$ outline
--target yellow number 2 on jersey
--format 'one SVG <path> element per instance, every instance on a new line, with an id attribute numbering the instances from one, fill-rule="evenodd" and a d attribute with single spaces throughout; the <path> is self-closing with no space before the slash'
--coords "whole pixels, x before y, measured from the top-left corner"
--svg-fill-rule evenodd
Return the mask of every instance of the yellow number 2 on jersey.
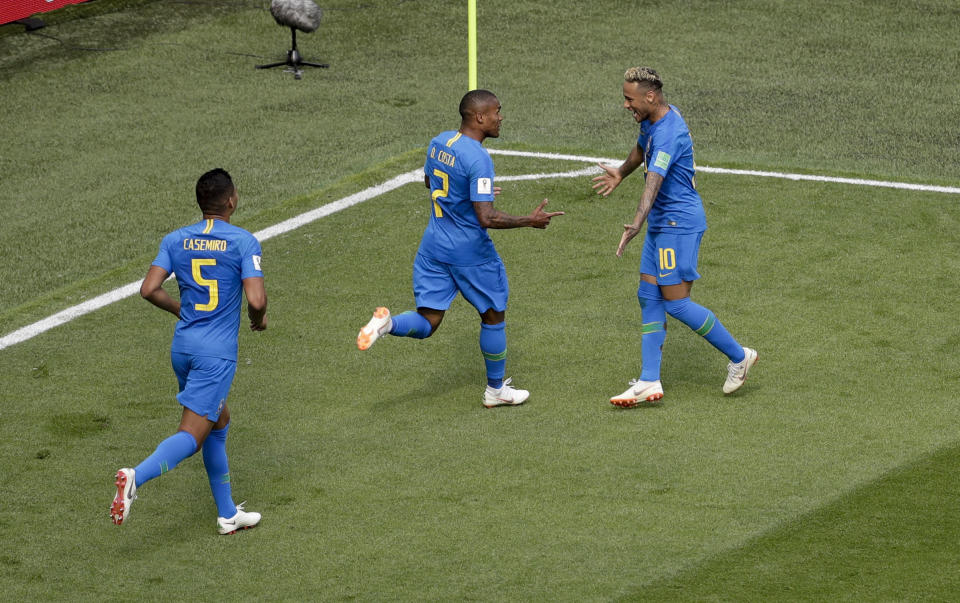
<path id="1" fill-rule="evenodd" d="M 437 189 L 432 192 L 432 197 L 435 215 L 438 218 L 442 218 L 443 214 L 442 210 L 436 200 L 440 197 L 447 197 L 449 190 L 449 175 L 438 169 L 434 169 L 433 174 L 441 179 L 442 184 L 442 188 Z"/>

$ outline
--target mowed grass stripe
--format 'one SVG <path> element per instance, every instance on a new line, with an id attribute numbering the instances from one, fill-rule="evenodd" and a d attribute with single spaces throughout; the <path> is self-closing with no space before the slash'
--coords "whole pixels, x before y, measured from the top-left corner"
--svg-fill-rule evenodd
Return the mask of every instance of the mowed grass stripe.
<path id="1" fill-rule="evenodd" d="M 683 571 L 668 580 L 645 586 L 625 596 L 623 600 L 669 601 L 674 600 L 817 600 L 822 601 L 857 600 L 958 600 L 960 596 L 960 575 L 955 571 L 960 530 L 960 514 L 956 510 L 960 495 L 960 445 L 952 445 L 898 468 L 818 509 L 755 539 L 734 550 L 724 552 L 690 570 Z"/>

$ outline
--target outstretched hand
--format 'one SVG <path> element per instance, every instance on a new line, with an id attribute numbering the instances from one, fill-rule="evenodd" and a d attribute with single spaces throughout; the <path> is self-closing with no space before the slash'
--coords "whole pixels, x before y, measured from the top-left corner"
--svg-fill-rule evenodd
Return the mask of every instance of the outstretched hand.
<path id="1" fill-rule="evenodd" d="M 544 229 L 549 225 L 551 218 L 562 215 L 566 212 L 561 211 L 555 212 L 546 212 L 542 209 L 548 204 L 548 200 L 544 199 L 529 216 L 531 223 L 530 225 L 535 228 Z"/>
<path id="2" fill-rule="evenodd" d="M 601 164 L 597 165 L 604 170 L 604 173 L 591 179 L 595 183 L 592 187 L 599 195 L 606 197 L 620 184 L 623 179 L 618 168 L 614 168 Z"/>

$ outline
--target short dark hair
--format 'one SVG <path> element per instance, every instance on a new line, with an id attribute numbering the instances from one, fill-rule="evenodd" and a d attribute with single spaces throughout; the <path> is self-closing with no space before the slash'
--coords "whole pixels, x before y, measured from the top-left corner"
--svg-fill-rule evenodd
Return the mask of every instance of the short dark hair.
<path id="1" fill-rule="evenodd" d="M 225 206 L 227 201 L 234 191 L 235 187 L 229 174 L 223 168 L 216 168 L 205 173 L 198 180 L 196 186 L 196 194 L 197 202 L 201 210 L 205 212 L 214 212 L 222 210 Z"/>
<path id="2" fill-rule="evenodd" d="M 497 100 L 496 96 L 493 92 L 483 89 L 477 89 L 466 93 L 462 98 L 459 107 L 459 112 L 462 119 L 466 119 L 471 115 L 476 113 L 488 103 Z"/>

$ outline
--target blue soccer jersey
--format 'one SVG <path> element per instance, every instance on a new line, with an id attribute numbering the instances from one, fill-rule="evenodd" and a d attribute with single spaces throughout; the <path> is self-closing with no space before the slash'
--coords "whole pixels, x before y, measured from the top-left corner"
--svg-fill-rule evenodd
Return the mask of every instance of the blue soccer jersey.
<path id="1" fill-rule="evenodd" d="M 490 202 L 494 200 L 493 188 L 494 172 L 493 163 L 488 153 L 479 142 L 456 131 L 448 131 L 440 134 L 430 142 L 423 171 L 429 180 L 432 201 L 430 219 L 422 238 L 418 253 L 434 260 L 453 265 L 469 266 L 482 264 L 499 258 L 487 231 L 479 223 L 472 202 Z"/>
<path id="2" fill-rule="evenodd" d="M 176 275 L 180 293 L 180 319 L 176 325 L 171 351 L 185 354 L 215 357 L 236 361 L 243 286 L 242 279 L 263 276 L 260 266 L 262 251 L 258 240 L 248 231 L 217 219 L 204 219 L 198 223 L 174 231 L 163 238 L 157 257 L 152 264 Z"/>
<path id="3" fill-rule="evenodd" d="M 641 128 L 637 143 L 644 155 L 645 169 L 660 174 L 664 179 L 647 219 L 649 232 L 668 231 L 678 233 L 703 232 L 707 227 L 702 201 L 695 187 L 695 171 L 692 140 L 688 127 L 676 107 L 670 104 L 670 111 L 662 118 L 653 124 L 647 120 L 641 121 Z"/>

